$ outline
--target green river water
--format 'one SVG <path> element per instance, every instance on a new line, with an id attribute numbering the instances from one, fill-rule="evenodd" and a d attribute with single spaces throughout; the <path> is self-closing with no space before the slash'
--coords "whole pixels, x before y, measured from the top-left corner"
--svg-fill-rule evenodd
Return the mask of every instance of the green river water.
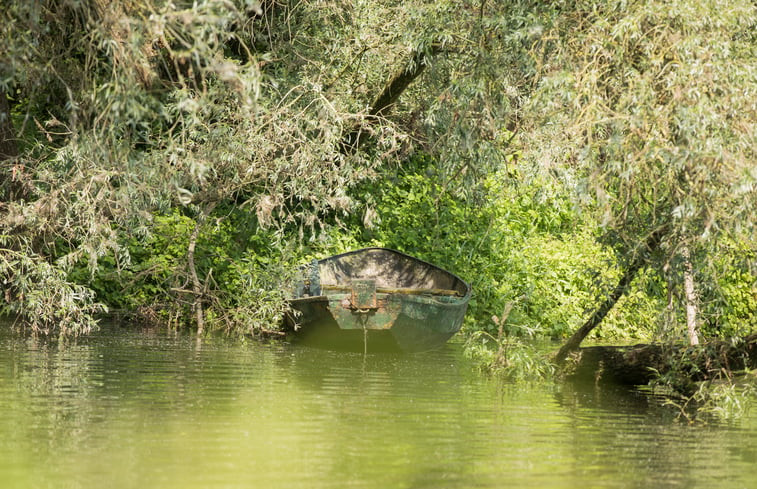
<path id="1" fill-rule="evenodd" d="M 200 341 L 188 336 L 110 328 L 65 347 L 9 333 L 6 325 L 0 325 L 0 488 L 464 488 L 757 488 L 757 417 L 755 413 L 733 424 L 686 424 L 640 394 L 574 385 L 507 385 L 478 373 L 454 342 L 442 350 L 416 355 L 339 353 L 288 344 L 263 344 L 212 338 Z"/>

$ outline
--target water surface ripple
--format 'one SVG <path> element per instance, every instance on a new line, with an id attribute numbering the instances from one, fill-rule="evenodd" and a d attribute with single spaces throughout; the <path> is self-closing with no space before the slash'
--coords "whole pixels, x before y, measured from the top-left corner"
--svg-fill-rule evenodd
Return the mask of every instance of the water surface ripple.
<path id="1" fill-rule="evenodd" d="M 643 395 L 586 386 L 504 385 L 477 372 L 454 343 L 441 351 L 412 355 L 367 355 L 332 352 L 294 345 L 247 343 L 214 338 L 201 341 L 186 336 L 110 328 L 65 347 L 8 333 L 6 325 L 0 325 L 0 486 L 4 488 L 359 488 L 647 488 L 652 487 L 757 488 L 757 422 L 755 415 L 732 425 L 690 425 L 675 420 L 671 412 L 649 403 Z"/>

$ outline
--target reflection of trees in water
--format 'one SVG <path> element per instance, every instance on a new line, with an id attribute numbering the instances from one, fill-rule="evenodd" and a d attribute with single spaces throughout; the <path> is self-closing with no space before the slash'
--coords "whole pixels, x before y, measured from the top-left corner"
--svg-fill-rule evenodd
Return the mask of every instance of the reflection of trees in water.
<path id="1" fill-rule="evenodd" d="M 369 486 L 444 487 L 443 481 L 471 481 L 470 465 L 460 465 L 454 461 L 467 461 L 470 448 L 482 434 L 478 428 L 479 419 L 471 410 L 481 392 L 473 386 L 480 377 L 461 361 L 456 345 L 449 345 L 444 349 L 430 353 L 414 354 L 387 353 L 363 355 L 356 353 L 343 353 L 311 348 L 298 348 L 295 354 L 278 357 L 277 363 L 296 383 L 304 416 L 318 417 L 320 423 L 318 444 L 323 465 L 320 469 L 331 481 L 348 481 L 359 486 L 370 480 Z"/>
<path id="2" fill-rule="evenodd" d="M 12 402 L 15 406 L 2 406 L 3 412 L 15 418 L 14 429 L 20 440 L 33 440 L 46 443 L 35 444 L 36 449 L 53 453 L 72 448 L 86 443 L 88 434 L 84 427 L 97 420 L 92 405 L 93 390 L 98 382 L 97 377 L 92 377 L 92 368 L 96 361 L 89 346 L 72 344 L 64 348 L 44 339 L 30 338 L 20 339 L 12 338 L 5 341 L 9 348 L 4 354 L 1 361 L 6 372 L 4 381 L 10 383 L 14 390 L 10 396 L 3 396 L 5 402 Z"/>
<path id="3" fill-rule="evenodd" d="M 69 464 L 103 471 L 104 453 L 116 458 L 124 470 L 146 475 L 160 471 L 178 479 L 180 470 L 195 477 L 243 477 L 261 487 L 292 482 L 291 487 L 369 486 L 374 487 L 533 487 L 538 480 L 551 487 L 597 485 L 635 487 L 709 485 L 723 487 L 723 482 L 711 480 L 726 473 L 754 473 L 754 425 L 743 430 L 685 425 L 672 420 L 672 414 L 637 394 L 586 385 L 501 384 L 472 371 L 454 344 L 432 353 L 375 355 L 347 354 L 283 344 L 251 345 L 211 337 L 196 344 L 195 338 L 111 332 L 62 347 L 27 339 L 0 337 L 0 406 L 5 413 L 0 450 L 33 452 L 34 464 Z M 189 480 L 188 487 L 199 487 L 199 480 Z M 40 481 L 51 475 L 40 468 Z M 207 474 L 195 461 L 208 465 Z"/>
<path id="4" fill-rule="evenodd" d="M 597 386 L 589 382 L 565 382 L 554 396 L 557 402 L 565 408 L 570 418 L 567 442 L 573 445 L 574 471 L 582 476 L 591 475 L 597 480 L 616 477 L 628 484 L 626 487 L 691 487 L 710 484 L 715 487 L 722 487 L 722 468 L 729 458 L 736 465 L 745 462 L 745 467 L 754 467 L 754 442 L 748 431 L 743 433 L 734 432 L 721 426 L 691 425 L 677 418 L 675 410 L 663 405 L 661 400 L 643 392 L 622 386 L 603 385 Z M 612 466 L 605 463 L 603 459 L 612 459 Z M 724 456 L 724 447 L 729 452 L 731 456 Z M 734 474 L 742 473 L 735 466 Z"/>
<path id="5" fill-rule="evenodd" d="M 10 401 L 22 405 L 6 410 L 25 417 L 18 425 L 28 432 L 28 439 L 46 439 L 55 445 L 51 449 L 68 449 L 80 442 L 85 443 L 93 426 L 126 415 L 132 420 L 161 418 L 168 421 L 182 412 L 191 412 L 202 405 L 212 403 L 217 409 L 234 396 L 216 394 L 235 389 L 235 384 L 217 373 L 225 371 L 229 358 L 224 349 L 204 347 L 190 338 L 171 339 L 166 337 L 139 333 L 120 334 L 110 331 L 74 341 L 59 343 L 32 337 L 10 337 L 5 340 L 8 350 L 0 362 L 6 372 L 5 379 L 15 388 Z M 244 356 L 237 355 L 234 362 L 244 361 Z M 212 377 L 211 383 L 202 377 Z"/>

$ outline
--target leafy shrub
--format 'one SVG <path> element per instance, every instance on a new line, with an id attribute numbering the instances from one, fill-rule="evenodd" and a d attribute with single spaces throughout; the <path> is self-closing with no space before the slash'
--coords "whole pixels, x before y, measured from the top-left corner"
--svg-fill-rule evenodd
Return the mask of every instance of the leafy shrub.
<path id="1" fill-rule="evenodd" d="M 194 260 L 197 275 L 201 277 L 205 288 L 201 294 L 207 328 L 233 334 L 254 334 L 277 329 L 286 310 L 285 294 L 287 281 L 294 266 L 294 254 L 287 253 L 284 246 L 278 247 L 273 234 L 258 227 L 254 215 L 233 208 L 221 210 L 203 223 L 199 232 Z M 195 295 L 188 270 L 187 250 L 193 230 L 197 224 L 195 219 L 175 210 L 167 215 L 155 215 L 149 235 L 124 237 L 128 247 L 128 260 L 117 264 L 112 257 L 104 257 L 94 275 L 82 263 L 69 274 L 72 280 L 87 284 L 97 293 L 97 297 L 111 307 L 150 322 L 157 322 L 176 327 L 188 324 L 192 317 L 190 309 Z"/>
<path id="2" fill-rule="evenodd" d="M 63 269 L 55 264 L 51 264 L 44 259 L 27 251 L 21 252 L 15 249 L 24 246 L 23 241 L 0 235 L 0 281 L 4 293 L 0 300 L 0 314 L 20 315 L 33 333 L 51 334 L 56 332 L 61 338 L 87 333 L 97 328 L 97 315 L 107 310 L 103 305 L 95 302 L 93 291 L 68 279 Z"/>
<path id="3" fill-rule="evenodd" d="M 352 229 L 360 244 L 385 246 L 409 253 L 447 268 L 470 282 L 474 290 L 466 323 L 467 331 L 484 331 L 494 335 L 496 327 L 491 317 L 500 313 L 509 302 L 514 304 L 506 326 L 513 335 L 522 335 L 525 330 L 533 335 L 557 338 L 565 336 L 578 326 L 592 310 L 605 287 L 618 279 L 613 253 L 596 242 L 590 228 L 574 210 L 568 192 L 552 182 L 537 178 L 512 180 L 512 169 L 488 177 L 478 188 L 461 190 L 447 186 L 435 172 L 436 161 L 427 155 L 421 154 L 369 186 L 363 186 L 356 194 L 367 212 L 373 215 L 371 228 L 365 229 L 364 222 L 353 221 Z M 640 327 L 623 330 L 632 320 L 628 315 L 616 314 L 608 320 L 615 324 L 609 331 L 615 336 L 640 335 Z M 640 291 L 628 305 L 636 307 L 645 301 Z"/>
<path id="4" fill-rule="evenodd" d="M 705 281 L 702 293 L 702 315 L 704 319 L 703 332 L 708 335 L 724 337 L 743 336 L 757 332 L 757 253 L 749 243 L 745 242 L 740 243 L 727 241 L 722 248 L 722 251 L 710 259 L 709 266 L 704 272 L 712 275 L 712 279 Z"/>

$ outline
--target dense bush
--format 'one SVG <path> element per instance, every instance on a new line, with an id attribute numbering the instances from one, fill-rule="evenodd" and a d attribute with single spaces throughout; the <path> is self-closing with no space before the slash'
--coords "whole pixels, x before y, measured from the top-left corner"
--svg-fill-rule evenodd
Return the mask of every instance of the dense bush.
<path id="1" fill-rule="evenodd" d="M 254 215 L 226 207 L 207 220 L 199 232 L 195 259 L 196 273 L 203 278 L 205 289 L 201 291 L 207 328 L 234 334 L 256 334 L 277 330 L 285 311 L 285 297 L 296 262 L 286 260 L 295 254 L 283 251 L 273 233 L 260 228 Z M 121 261 L 117 263 L 110 256 L 102 259 L 94 274 L 86 266 L 77 266 L 68 276 L 77 283 L 87 283 L 100 301 L 108 305 L 112 312 L 118 312 L 138 321 L 167 325 L 174 328 L 191 327 L 191 307 L 195 298 L 187 258 L 187 249 L 196 221 L 177 210 L 169 214 L 154 216 L 150 233 L 140 236 L 125 236 L 126 248 Z"/>
<path id="2" fill-rule="evenodd" d="M 363 220 L 353 222 L 354 245 L 379 245 L 398 249 L 449 269 L 471 283 L 474 293 L 466 326 L 467 331 L 482 330 L 494 335 L 498 327 L 491 316 L 499 316 L 509 302 L 513 306 L 505 327 L 514 335 L 560 338 L 572 331 L 596 305 L 599 297 L 617 278 L 616 261 L 611 251 L 597 242 L 592 229 L 577 212 L 568 193 L 554 182 L 516 178 L 504 172 L 491 175 L 476 189 L 461 189 L 445 185 L 435 172 L 437 163 L 427 155 L 421 154 L 357 193 L 363 205 L 363 216 L 370 216 L 370 226 Z M 615 337 L 646 336 L 656 317 L 650 312 L 652 301 L 640 290 L 635 290 L 627 300 L 628 307 L 622 307 L 609 318 L 604 334 Z"/>

